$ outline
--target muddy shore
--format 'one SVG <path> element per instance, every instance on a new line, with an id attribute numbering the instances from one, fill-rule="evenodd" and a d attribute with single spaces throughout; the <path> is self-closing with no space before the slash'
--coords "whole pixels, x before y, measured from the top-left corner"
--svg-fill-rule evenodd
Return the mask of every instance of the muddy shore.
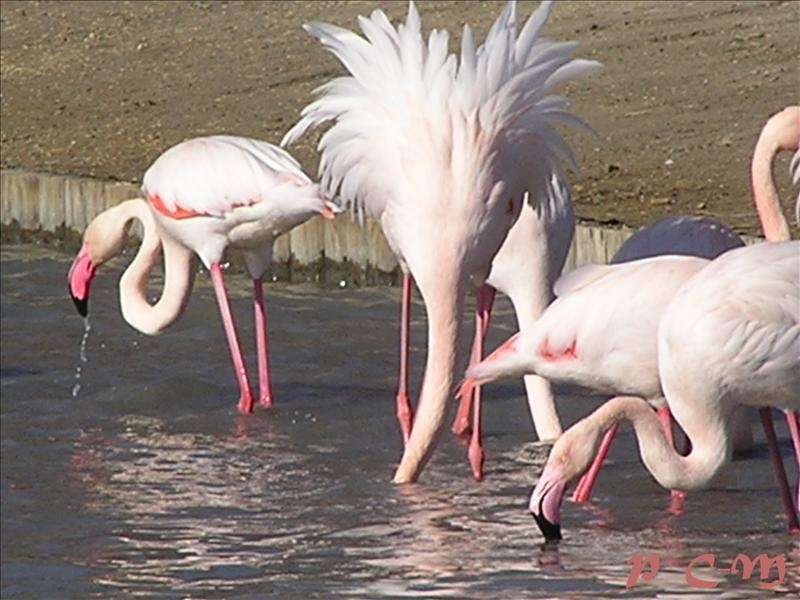
<path id="1" fill-rule="evenodd" d="M 313 89 L 342 70 L 299 26 L 308 20 L 324 20 L 355 28 L 357 15 L 381 6 L 394 21 L 405 17 L 405 2 L 2 2 L 1 125 L 2 167 L 135 181 L 160 152 L 186 137 L 223 132 L 278 141 L 311 98 Z M 751 201 L 748 166 L 756 136 L 767 117 L 800 97 L 800 2 L 563 2 L 555 10 L 547 34 L 581 42 L 577 55 L 604 62 L 605 70 L 562 91 L 574 101 L 574 109 L 600 133 L 601 141 L 573 131 L 568 136 L 583 170 L 582 178 L 573 178 L 573 194 L 580 217 L 638 226 L 665 214 L 684 213 L 714 215 L 741 232 L 759 232 Z M 479 40 L 503 6 L 498 2 L 419 2 L 425 30 L 444 27 L 456 33 L 466 21 L 474 26 Z M 787 209 L 796 195 L 789 187 L 788 156 L 778 160 L 774 173 Z M 292 149 L 310 173 L 316 170 L 313 137 Z M 537 3 L 521 2 L 520 13 L 526 17 Z M 455 49 L 460 37 L 458 33 L 450 42 Z"/>

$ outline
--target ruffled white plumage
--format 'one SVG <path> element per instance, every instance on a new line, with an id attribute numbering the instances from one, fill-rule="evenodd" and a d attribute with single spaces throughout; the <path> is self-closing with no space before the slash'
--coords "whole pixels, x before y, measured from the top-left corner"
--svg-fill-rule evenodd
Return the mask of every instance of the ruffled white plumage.
<path id="1" fill-rule="evenodd" d="M 489 31 L 485 43 L 476 49 L 469 26 L 465 26 L 459 61 L 447 52 L 448 32 L 434 30 L 424 44 L 419 16 L 412 1 L 405 23 L 394 28 L 380 9 L 359 21 L 364 37 L 331 25 L 316 23 L 303 26 L 347 67 L 350 75 L 333 80 L 317 90 L 319 98 L 304 109 L 300 120 L 283 138 L 282 145 L 292 144 L 309 129 L 335 121 L 320 141 L 321 160 L 319 169 L 322 189 L 330 196 L 337 195 L 361 217 L 366 213 L 378 218 L 397 188 L 386 181 L 419 181 L 434 173 L 449 178 L 441 185 L 475 191 L 475 196 L 487 196 L 486 171 L 503 170 L 512 195 L 530 192 L 531 202 L 553 201 L 553 174 L 562 177 L 561 160 L 577 170 L 571 151 L 553 125 L 560 121 L 571 125 L 583 123 L 568 111 L 565 98 L 546 95 L 554 86 L 594 71 L 599 63 L 571 58 L 577 44 L 552 42 L 539 35 L 552 9 L 551 2 L 542 3 L 517 36 L 516 3 L 511 1 Z M 524 168 L 502 169 L 510 164 Z"/>

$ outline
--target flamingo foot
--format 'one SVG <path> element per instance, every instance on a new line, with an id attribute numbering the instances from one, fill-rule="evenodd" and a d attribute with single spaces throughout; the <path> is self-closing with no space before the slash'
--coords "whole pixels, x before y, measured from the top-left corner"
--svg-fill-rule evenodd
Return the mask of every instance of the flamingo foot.
<path id="1" fill-rule="evenodd" d="M 668 513 L 674 515 L 679 515 L 683 513 L 684 504 L 687 497 L 687 493 L 677 490 L 671 490 L 671 497 L 669 506 L 667 510 Z"/>
<path id="2" fill-rule="evenodd" d="M 402 393 L 398 393 L 396 400 L 396 414 L 403 438 L 404 445 L 407 445 L 410 438 L 413 419 L 413 410 L 407 394 Z"/>
<path id="3" fill-rule="evenodd" d="M 474 479 L 478 482 L 482 481 L 484 477 L 483 472 L 483 468 L 485 457 L 483 448 L 481 444 L 473 440 L 468 449 L 468 457 Z"/>
<path id="4" fill-rule="evenodd" d="M 242 390 L 239 401 L 237 407 L 238 412 L 241 414 L 251 414 L 254 409 L 254 403 L 252 393 L 248 390 Z"/>
<path id="5" fill-rule="evenodd" d="M 259 399 L 259 404 L 264 408 L 271 408 L 273 405 L 273 401 L 271 391 L 261 392 Z"/>

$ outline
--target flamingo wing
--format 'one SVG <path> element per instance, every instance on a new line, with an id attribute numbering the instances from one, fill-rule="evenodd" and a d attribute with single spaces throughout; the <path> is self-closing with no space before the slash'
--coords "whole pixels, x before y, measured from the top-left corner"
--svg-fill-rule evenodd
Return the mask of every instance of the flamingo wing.
<path id="1" fill-rule="evenodd" d="M 797 274 L 800 263 L 800 242 L 768 242 L 730 251 L 708 265 L 682 287 L 666 311 L 659 328 L 659 353 L 667 357 L 658 367 L 680 373 L 687 379 L 705 377 L 710 387 L 740 396 L 748 395 L 748 401 L 790 408 L 800 408 L 797 392 L 800 387 L 800 279 Z M 715 348 L 713 360 L 708 359 L 707 347 Z"/>
<path id="2" fill-rule="evenodd" d="M 169 149 L 157 159 L 145 173 L 142 191 L 155 210 L 170 217 L 178 219 L 201 215 L 221 217 L 238 207 L 252 205 L 268 199 L 275 188 L 284 185 L 301 186 L 311 184 L 309 179 L 295 159 L 282 149 L 265 142 L 248 138 L 220 135 L 187 140 Z"/>

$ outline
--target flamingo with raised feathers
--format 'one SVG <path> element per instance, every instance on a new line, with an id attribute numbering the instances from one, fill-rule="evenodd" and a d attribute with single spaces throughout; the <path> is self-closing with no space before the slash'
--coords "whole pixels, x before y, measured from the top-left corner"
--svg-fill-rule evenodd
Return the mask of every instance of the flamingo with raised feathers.
<path id="1" fill-rule="evenodd" d="M 266 314 L 264 308 L 262 278 L 271 261 L 274 239 L 317 214 L 332 218 L 338 209 L 322 196 L 294 158 L 283 149 L 262 141 L 241 137 L 218 135 L 184 141 L 163 153 L 145 172 L 142 189 L 145 198 L 126 201 L 99 214 L 85 230 L 82 246 L 69 271 L 68 288 L 78 310 L 83 316 L 87 315 L 90 284 L 98 267 L 123 251 L 129 225 L 135 220 L 141 221 L 144 231 L 142 243 L 135 257 L 120 279 L 120 306 L 124 318 L 131 326 L 148 335 L 159 334 L 177 320 L 185 307 L 192 288 L 195 270 L 194 255 L 198 255 L 211 274 L 240 390 L 238 410 L 245 413 L 253 410 L 254 402 L 223 278 L 221 263 L 227 246 L 243 250 L 249 273 L 254 283 L 254 304 L 259 382 L 259 403 L 269 407 L 273 401 L 269 369 Z M 164 256 L 164 286 L 159 300 L 151 306 L 145 295 L 148 280 L 161 248 Z"/>
<path id="2" fill-rule="evenodd" d="M 425 44 L 416 7 L 411 1 L 405 23 L 395 28 L 380 9 L 358 20 L 365 37 L 332 25 L 317 23 L 304 25 L 350 72 L 322 86 L 317 99 L 304 109 L 300 120 L 285 136 L 283 144 L 292 143 L 310 128 L 333 122 L 320 141 L 320 184 L 327 193 L 341 197 L 360 218 L 367 214 L 378 221 L 404 272 L 412 276 L 424 300 L 428 316 L 428 355 L 420 398 L 407 444 L 393 480 L 398 483 L 416 481 L 433 452 L 442 428 L 454 380 L 465 290 L 471 275 L 485 273 L 520 213 L 526 192 L 535 207 L 553 196 L 552 176 L 563 177 L 560 161 L 574 162 L 570 148 L 552 126 L 559 121 L 574 124 L 580 121 L 566 110 L 566 99 L 548 94 L 557 85 L 592 72 L 599 66 L 596 62 L 571 58 L 577 44 L 547 40 L 539 35 L 553 7 L 549 1 L 541 4 L 518 33 L 516 3 L 511 1 L 492 26 L 483 45 L 476 50 L 470 28 L 465 25 L 459 58 L 448 54 L 448 32 L 434 30 Z"/>
<path id="3" fill-rule="evenodd" d="M 658 377 L 673 415 L 693 445 L 689 454 L 683 457 L 672 448 L 657 417 L 640 395 L 615 397 L 566 431 L 556 442 L 530 499 L 530 509 L 546 538 L 560 538 L 560 507 L 567 486 L 587 469 L 599 445 L 602 434 L 626 419 L 632 423 L 645 466 L 662 487 L 674 490 L 704 489 L 730 460 L 731 452 L 731 417 L 737 406 L 759 407 L 790 531 L 798 531 L 798 514 L 792 498 L 769 414 L 769 406 L 791 411 L 800 408 L 800 296 L 800 242 L 768 242 L 729 251 L 705 266 L 679 289 L 667 307 L 658 326 Z"/>

